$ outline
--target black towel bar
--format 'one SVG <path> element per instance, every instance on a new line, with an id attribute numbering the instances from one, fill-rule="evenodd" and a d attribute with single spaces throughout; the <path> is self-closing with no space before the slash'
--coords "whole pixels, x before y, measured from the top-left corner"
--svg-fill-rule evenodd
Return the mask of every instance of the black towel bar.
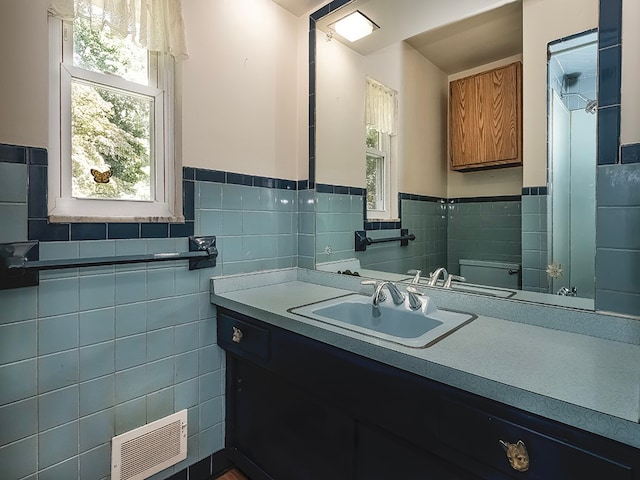
<path id="1" fill-rule="evenodd" d="M 173 253 L 163 253 L 132 255 L 99 257 L 71 259 L 39 260 L 39 241 L 34 241 L 0 244 L 0 289 L 5 289 L 29 286 L 39 285 L 39 270 L 49 270 L 98 266 L 171 261 L 189 259 L 189 270 L 205 268 L 215 266 L 218 253 L 216 246 L 216 236 L 193 237 L 189 239 L 189 252 Z"/>
<path id="2" fill-rule="evenodd" d="M 416 238 L 414 234 L 409 234 L 407 229 L 400 229 L 400 237 L 392 237 L 376 239 L 371 238 L 366 236 L 366 231 L 355 231 L 355 251 L 366 251 L 366 247 L 371 244 L 388 242 L 395 241 L 400 241 L 400 246 L 408 246 L 408 242 L 412 241 Z"/>

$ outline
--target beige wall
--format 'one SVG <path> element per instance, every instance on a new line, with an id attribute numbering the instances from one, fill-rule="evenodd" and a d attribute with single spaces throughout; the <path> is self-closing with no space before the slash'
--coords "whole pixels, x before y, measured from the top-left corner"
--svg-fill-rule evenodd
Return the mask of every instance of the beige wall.
<path id="1" fill-rule="evenodd" d="M 547 133 L 547 108 L 546 104 L 547 66 L 546 52 L 548 43 L 557 39 L 598 27 L 598 0 L 523 0 L 523 53 L 521 57 L 523 64 L 523 167 L 517 167 L 468 173 L 450 172 L 447 166 L 441 166 L 447 173 L 447 192 L 442 194 L 453 197 L 521 194 L 521 187 L 546 185 L 547 153 L 546 149 Z M 639 141 L 640 135 L 640 109 L 629 107 L 640 102 L 633 102 L 634 98 L 640 97 L 640 89 L 636 88 L 639 67 L 634 63 L 627 61 L 623 71 L 623 101 L 628 107 L 623 106 L 622 133 L 623 142 Z M 428 186 L 409 170 L 405 168 L 400 174 L 401 189 L 415 193 L 435 195 L 433 185 Z M 337 161 L 337 154 L 330 165 L 332 172 L 323 170 L 325 165 L 322 161 L 318 161 L 319 182 L 347 184 L 337 178 L 337 165 L 344 171 L 344 163 Z M 624 16 L 627 25 L 638 16 L 638 3 L 626 0 Z M 451 76 L 450 80 L 495 66 L 513 61 L 514 57 Z M 640 35 L 629 26 L 624 31 L 625 41 L 640 44 Z M 442 180 L 431 172 L 428 179 L 439 179 L 435 183 L 442 184 Z M 349 172 L 344 178 L 349 179 L 357 177 Z M 332 71 L 334 75 L 339 75 L 337 68 Z M 425 143 L 415 150 L 424 149 Z M 442 161 L 446 162 L 446 156 L 442 155 Z M 435 159 L 437 153 L 430 156 Z M 434 163 L 427 163 L 430 168 Z"/>
<path id="2" fill-rule="evenodd" d="M 398 92 L 399 98 L 399 110 L 397 144 L 398 189 L 402 192 L 443 197 L 446 193 L 446 173 L 444 166 L 446 147 L 446 132 L 444 120 L 446 113 L 446 75 L 404 42 L 397 43 L 366 56 L 360 55 L 336 40 L 327 42 L 324 33 L 318 32 L 317 39 L 316 121 L 317 128 L 316 147 L 316 180 L 320 183 L 365 187 L 364 104 L 366 77 L 370 76 Z"/>
<path id="3" fill-rule="evenodd" d="M 547 149 L 546 145 L 547 137 L 547 45 L 550 41 L 598 27 L 598 0 L 532 0 L 523 0 L 523 102 L 524 106 L 523 133 L 523 169 L 523 187 L 546 185 Z M 634 0 L 626 0 L 627 3 Z"/>
<path id="4" fill-rule="evenodd" d="M 402 89 L 405 93 L 401 102 L 400 131 L 404 133 L 400 145 L 400 159 L 399 184 L 401 192 L 440 197 L 446 196 L 447 185 L 446 142 L 447 129 L 446 122 L 448 82 L 446 74 L 426 59 L 407 43 L 402 43 L 403 51 Z"/>
<path id="5" fill-rule="evenodd" d="M 287 178 L 307 178 L 307 16 L 296 18 L 269 0 L 236 0 L 232 2 L 190 0 L 183 3 L 191 56 L 183 65 L 182 143 L 184 165 Z M 0 143 L 47 147 L 48 125 L 47 116 L 48 89 L 47 76 L 48 41 L 46 17 L 46 0 L 1 0 L 0 5 L 0 45 L 4 65 L 0 70 Z M 544 185 L 546 181 L 546 46 L 549 41 L 596 27 L 598 20 L 598 0 L 523 0 L 524 150 L 523 185 L 528 186 Z M 640 43 L 640 34 L 634 24 L 640 15 L 640 3 L 624 0 L 623 8 L 622 143 L 640 142 L 640 89 L 636 80 L 640 74 L 640 67 L 634 56 Z M 419 189 L 421 184 L 411 170 L 402 170 L 401 181 L 409 191 Z M 450 177 L 450 196 L 469 187 Z M 481 183 L 474 174 L 467 174 L 467 183 L 474 186 Z M 347 183 L 327 177 L 323 181 L 330 183 Z M 426 143 L 417 147 L 414 151 L 424 151 Z M 489 176 L 500 176 L 504 173 L 497 170 Z M 439 177 L 429 174 L 431 180 Z M 428 154 L 435 159 L 437 153 Z"/>
<path id="6" fill-rule="evenodd" d="M 270 0 L 190 0 L 182 2 L 191 58 L 178 67 L 182 104 L 178 111 L 182 136 L 177 143 L 182 149 L 183 165 L 273 177 L 295 179 L 307 177 L 306 164 L 299 176 L 298 127 L 306 129 L 306 117 L 300 122 L 298 106 L 298 19 Z M 47 0 L 1 0 L 0 5 L 0 46 L 3 62 L 0 72 L 0 143 L 48 147 L 48 51 Z"/>
<path id="7" fill-rule="evenodd" d="M 521 60 L 521 55 L 511 57 L 476 68 L 448 76 L 406 43 L 398 43 L 367 56 L 362 56 L 335 40 L 327 43 L 324 33 L 320 32 L 317 37 L 317 111 L 316 170 L 318 183 L 324 183 L 364 187 L 364 104 L 364 78 L 369 75 L 399 92 L 398 187 L 401 192 L 441 197 L 454 197 L 516 195 L 521 194 L 523 169 L 519 167 L 473 172 L 454 172 L 449 170 L 447 159 L 447 109 L 448 81 Z"/>
<path id="8" fill-rule="evenodd" d="M 40 147 L 47 147 L 48 138 L 48 52 L 47 0 L 1 0 L 0 5 L 0 48 L 2 63 L 0 70 L 0 143 L 4 143 Z"/>
<path id="9" fill-rule="evenodd" d="M 364 100 L 366 83 L 362 56 L 345 46 L 337 40 L 327 41 L 324 33 L 317 30 L 316 43 L 316 183 L 365 187 L 365 155 Z"/>
<path id="10" fill-rule="evenodd" d="M 291 179 L 306 178 L 306 171 L 299 177 L 297 144 L 299 123 L 297 102 L 298 72 L 298 19 L 269 0 L 237 0 L 231 1 L 190 0 L 182 2 L 191 58 L 183 63 L 182 115 L 183 119 L 183 159 L 184 165 L 257 175 Z"/>
<path id="11" fill-rule="evenodd" d="M 622 96 L 621 119 L 621 144 L 640 143 L 640 81 L 640 62 L 638 58 L 640 50 L 640 31 L 638 23 L 640 16 L 640 3 L 636 0 L 623 0 L 622 29 L 623 41 L 622 50 Z"/>

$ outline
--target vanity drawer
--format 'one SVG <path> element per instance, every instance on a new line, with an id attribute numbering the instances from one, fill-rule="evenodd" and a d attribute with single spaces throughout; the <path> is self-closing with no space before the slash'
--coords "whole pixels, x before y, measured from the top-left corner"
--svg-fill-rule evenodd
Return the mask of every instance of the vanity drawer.
<path id="1" fill-rule="evenodd" d="M 442 441 L 451 447 L 480 462 L 505 473 L 513 478 L 548 480 L 583 479 L 588 478 L 601 479 L 630 480 L 634 479 L 632 468 L 585 449 L 485 412 L 454 401 L 445 400 L 442 410 L 440 429 Z M 510 444 L 516 444 L 520 439 L 524 444 L 529 461 L 528 470 L 519 472 L 511 466 L 501 440 Z"/>
<path id="2" fill-rule="evenodd" d="M 226 312 L 219 309 L 217 326 L 218 344 L 225 349 L 240 356 L 264 360 L 269 360 L 270 354 L 270 339 L 269 330 L 256 325 L 245 320 L 236 314 L 231 315 Z"/>

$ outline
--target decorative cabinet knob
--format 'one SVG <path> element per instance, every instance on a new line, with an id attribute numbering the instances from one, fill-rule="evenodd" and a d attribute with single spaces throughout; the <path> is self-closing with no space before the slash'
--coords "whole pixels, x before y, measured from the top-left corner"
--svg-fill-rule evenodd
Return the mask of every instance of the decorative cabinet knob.
<path id="1" fill-rule="evenodd" d="M 519 440 L 514 444 L 499 440 L 500 443 L 505 451 L 507 457 L 512 468 L 517 471 L 524 472 L 528 470 L 529 466 L 529 456 L 525 445 L 523 441 Z"/>
<path id="2" fill-rule="evenodd" d="M 233 328 L 232 341 L 239 344 L 243 337 L 243 333 L 242 332 L 239 328 L 235 327 L 231 327 Z"/>

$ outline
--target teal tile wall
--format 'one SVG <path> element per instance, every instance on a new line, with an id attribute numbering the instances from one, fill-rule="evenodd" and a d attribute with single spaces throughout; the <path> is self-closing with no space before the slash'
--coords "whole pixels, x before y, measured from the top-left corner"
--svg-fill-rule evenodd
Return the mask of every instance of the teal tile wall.
<path id="1" fill-rule="evenodd" d="M 209 302 L 208 278 L 220 273 L 221 267 L 188 272 L 187 263 L 178 261 L 172 264 L 121 266 L 108 272 L 75 270 L 72 276 L 52 277 L 46 275 L 39 287 L 0 291 L 0 405 L 0 459 L 3 466 L 2 479 L 19 479 L 36 473 L 42 478 L 106 478 L 110 470 L 110 441 L 113 436 L 185 408 L 189 408 L 189 460 L 162 473 L 165 477 L 223 448 L 223 354 L 215 342 L 215 311 Z M 116 251 L 183 251 L 188 249 L 186 239 L 136 240 L 128 240 L 40 243 L 42 258 L 64 258 L 75 252 Z"/>
<path id="2" fill-rule="evenodd" d="M 417 237 L 414 241 L 410 241 L 408 246 L 400 247 L 399 242 L 395 242 L 376 244 L 367 247 L 367 251 L 357 253 L 362 265 L 368 269 L 391 271 L 397 273 L 406 273 L 410 270 L 417 269 L 422 271 L 426 274 L 441 266 L 446 265 L 447 245 L 447 216 L 446 205 L 439 202 L 402 199 L 400 207 L 402 218 L 402 227 L 407 229 Z M 375 238 L 391 237 L 401 235 L 399 230 L 367 231 L 368 236 Z"/>
<path id="3" fill-rule="evenodd" d="M 110 472 L 110 438 L 187 407 L 189 418 L 188 459 L 153 477 L 161 480 L 219 451 L 224 445 L 224 354 L 216 343 L 215 309 L 209 302 L 209 280 L 210 276 L 297 266 L 299 245 L 311 245 L 307 258 L 313 259 L 315 224 L 310 217 L 298 216 L 298 191 L 294 188 L 273 188 L 191 179 L 184 182 L 193 192 L 193 206 L 184 205 L 194 212 L 196 234 L 217 235 L 219 254 L 217 267 L 189 272 L 186 261 L 81 268 L 40 272 L 40 286 L 0 291 L 0 461 L 3 480 L 33 478 L 107 478 Z M 127 239 L 40 242 L 40 259 L 56 259 L 187 251 L 187 238 L 135 238 Z M 27 199 L 28 165 L 0 160 L 0 242 L 27 240 Z M 314 215 L 313 195 L 303 193 L 305 213 Z M 306 218 L 302 224 L 304 236 L 299 238 L 300 218 Z M 207 179 L 206 171 L 197 172 Z"/>
<path id="4" fill-rule="evenodd" d="M 549 278 L 546 272 L 548 262 L 547 204 L 548 206 L 548 195 L 522 195 L 522 290 L 549 293 Z"/>
<path id="5" fill-rule="evenodd" d="M 316 193 L 316 228 L 315 249 L 316 261 L 320 263 L 330 261 L 335 261 L 355 257 L 354 246 L 354 231 L 362 229 L 363 221 L 363 197 L 359 195 L 323 193 Z"/>
<path id="6" fill-rule="evenodd" d="M 26 190 L 27 180 L 27 164 L 9 163 L 0 161 L 0 220 L 0 243 L 27 240 L 27 194 Z"/>
<path id="7" fill-rule="evenodd" d="M 428 273 L 443 265 L 452 273 L 459 273 L 459 258 L 503 261 L 521 264 L 522 227 L 521 201 L 501 201 L 458 203 L 447 203 L 431 200 L 401 199 L 401 226 L 417 237 L 405 247 L 400 247 L 399 242 L 372 244 L 363 252 L 354 252 L 354 232 L 362 229 L 364 219 L 363 197 L 359 195 L 328 193 L 316 193 L 316 232 L 315 254 L 318 262 L 335 261 L 354 257 L 360 260 L 362 268 L 400 273 L 415 269 Z M 367 235 L 373 239 L 400 236 L 400 229 L 367 230 Z"/>
<path id="8" fill-rule="evenodd" d="M 315 213 L 316 205 L 315 192 L 312 190 L 300 190 L 298 193 L 299 198 L 298 209 L 298 218 L 297 222 L 298 226 L 298 267 L 313 269 L 315 266 L 315 244 L 316 220 Z"/>
<path id="9" fill-rule="evenodd" d="M 279 268 L 294 267 L 298 265 L 299 240 L 298 235 L 298 190 L 279 189 L 201 181 L 195 181 L 195 235 L 215 235 L 220 253 L 217 260 L 219 273 L 227 275 Z"/>
<path id="10" fill-rule="evenodd" d="M 640 311 L 640 241 L 640 190 L 638 186 L 640 178 L 640 163 L 617 165 L 602 165 L 597 167 L 596 254 L 596 308 L 600 310 L 639 315 Z"/>
<path id="11" fill-rule="evenodd" d="M 514 263 L 520 265 L 522 261 L 522 232 L 521 201 L 501 201 L 448 203 L 448 243 L 447 268 L 450 273 L 459 274 L 459 259 L 490 260 Z"/>
<path id="12" fill-rule="evenodd" d="M 600 2 L 599 41 L 598 140 L 598 166 L 596 176 L 596 223 L 596 288 L 595 303 L 596 309 L 636 315 L 640 315 L 640 278 L 637 267 L 640 263 L 640 249 L 637 232 L 640 221 L 640 191 L 638 187 L 640 175 L 639 157 L 633 153 L 638 151 L 638 143 L 620 146 L 620 119 L 621 103 L 620 88 L 622 64 L 622 0 L 612 0 L 608 2 Z"/>

